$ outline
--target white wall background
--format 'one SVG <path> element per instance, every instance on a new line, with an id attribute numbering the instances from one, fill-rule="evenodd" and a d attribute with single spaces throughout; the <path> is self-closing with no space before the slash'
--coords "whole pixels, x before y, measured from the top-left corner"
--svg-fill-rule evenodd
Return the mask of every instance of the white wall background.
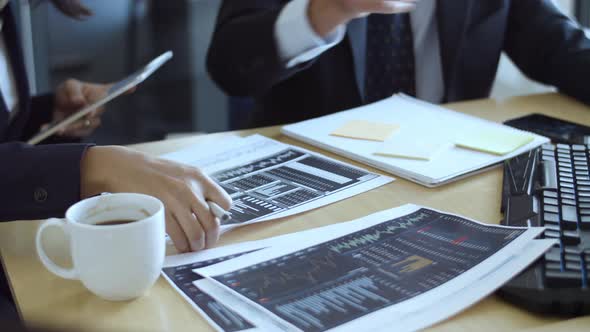
<path id="1" fill-rule="evenodd" d="M 525 77 L 506 55 L 502 55 L 497 75 L 495 84 L 493 88 L 491 96 L 494 98 L 502 99 L 517 95 L 547 92 L 556 90 L 552 87 L 543 85 L 532 81 Z M 573 0 L 553 0 L 562 11 L 570 16 L 573 15 Z"/>

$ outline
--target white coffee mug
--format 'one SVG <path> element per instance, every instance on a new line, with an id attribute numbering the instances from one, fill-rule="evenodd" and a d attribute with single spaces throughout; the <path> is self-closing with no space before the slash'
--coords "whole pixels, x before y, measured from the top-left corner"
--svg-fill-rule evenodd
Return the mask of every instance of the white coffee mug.
<path id="1" fill-rule="evenodd" d="M 165 215 L 163 203 L 154 197 L 140 194 L 121 193 L 119 194 L 105 194 L 84 200 L 74 205 L 67 210 L 65 219 L 50 219 L 42 223 L 36 234 L 36 248 L 41 261 L 49 271 L 63 278 L 80 280 L 86 288 L 98 296 L 108 300 L 119 301 L 129 300 L 142 296 L 157 280 L 161 271 L 165 256 Z M 58 266 L 47 255 L 42 246 L 42 235 L 45 229 L 53 226 L 61 228 L 70 238 L 70 252 L 74 266 L 70 269 Z M 114 220 L 131 222 L 114 225 L 96 225 Z"/>

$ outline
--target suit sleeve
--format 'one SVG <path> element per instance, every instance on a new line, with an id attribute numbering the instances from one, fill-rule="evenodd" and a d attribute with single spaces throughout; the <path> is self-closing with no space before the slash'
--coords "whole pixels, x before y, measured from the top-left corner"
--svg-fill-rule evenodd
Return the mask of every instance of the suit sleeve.
<path id="1" fill-rule="evenodd" d="M 306 62 L 290 68 L 282 61 L 275 36 L 275 24 L 283 8 L 288 1 L 282 0 L 224 0 L 222 4 L 207 58 L 207 68 L 213 80 L 227 93 L 234 96 L 261 96 L 277 84 L 309 66 L 313 61 Z"/>
<path id="2" fill-rule="evenodd" d="M 560 12 L 550 0 L 516 0 L 511 2 L 511 8 L 508 27 L 506 32 L 505 49 L 508 55 L 527 76 L 542 83 L 555 86 L 562 92 L 586 103 L 590 104 L 590 85 L 588 81 L 590 77 L 590 41 L 586 36 L 584 32 L 577 24 Z"/>
<path id="3" fill-rule="evenodd" d="M 46 94 L 31 98 L 31 109 L 30 113 L 31 115 L 23 129 L 23 134 L 21 139 L 24 141 L 28 140 L 30 138 L 39 131 L 41 126 L 52 121 L 53 109 L 54 111 L 55 98 L 54 94 Z"/>
<path id="4" fill-rule="evenodd" d="M 0 200 L 3 202 L 0 207 L 0 221 L 4 221 L 28 219 L 38 219 L 52 217 L 61 217 L 67 208 L 80 199 L 80 164 L 88 145 L 79 144 L 46 145 L 32 146 L 19 142 L 0 143 L 0 175 L 1 173 Z"/>
<path id="5" fill-rule="evenodd" d="M 28 140 L 38 133 L 42 125 L 49 123 L 53 120 L 53 115 L 55 103 L 55 94 L 45 94 L 37 96 L 31 98 L 31 109 L 30 113 L 31 115 L 23 129 L 21 137 L 21 141 L 26 141 Z M 79 143 L 81 139 L 73 137 L 62 137 L 53 135 L 47 138 L 39 144 L 51 144 L 74 143 Z"/>

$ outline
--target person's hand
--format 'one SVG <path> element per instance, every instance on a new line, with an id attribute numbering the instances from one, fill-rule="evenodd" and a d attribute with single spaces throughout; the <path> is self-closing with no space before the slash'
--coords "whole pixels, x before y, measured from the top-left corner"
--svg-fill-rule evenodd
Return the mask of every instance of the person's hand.
<path id="1" fill-rule="evenodd" d="M 347 23 L 353 19 L 374 13 L 383 14 L 391 14 L 409 12 L 415 8 L 415 3 L 420 0 L 324 0 L 310 0 L 308 11 L 308 17 L 311 24 L 316 33 L 322 37 L 326 37 L 331 33 L 339 26 Z"/>
<path id="2" fill-rule="evenodd" d="M 57 87 L 55 94 L 55 108 L 52 121 L 53 123 L 58 122 L 83 108 L 92 104 L 107 95 L 108 91 L 112 86 L 112 84 L 99 84 L 83 82 L 73 79 L 68 79 Z M 57 135 L 73 137 L 84 137 L 90 135 L 101 123 L 101 116 L 105 109 L 104 107 L 100 107 L 76 122 L 71 124 L 67 127 L 59 132 Z M 46 124 L 41 128 L 43 129 L 50 124 Z M 128 92 L 135 90 L 133 89 Z"/>
<path id="3" fill-rule="evenodd" d="M 148 156 L 123 147 L 91 147 L 87 151 L 82 161 L 81 168 L 81 198 L 90 197 L 105 192 L 130 192 L 147 194 L 158 198 L 164 203 L 166 211 L 166 230 L 179 252 L 195 251 L 211 247 L 216 243 L 219 237 L 219 221 L 209 209 L 207 201 L 216 203 L 225 210 L 231 209 L 232 201 L 228 194 L 216 183 L 198 169 L 173 162 Z"/>

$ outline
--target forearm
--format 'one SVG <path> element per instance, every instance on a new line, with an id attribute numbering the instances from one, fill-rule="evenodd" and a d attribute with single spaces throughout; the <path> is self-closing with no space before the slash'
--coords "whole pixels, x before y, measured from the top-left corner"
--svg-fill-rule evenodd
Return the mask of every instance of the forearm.
<path id="1" fill-rule="evenodd" d="M 0 221 L 4 221 L 24 219 L 37 219 L 62 216 L 67 208 L 80 199 L 80 164 L 88 145 L 78 144 L 72 144 L 33 146 L 18 142 L 0 143 L 0 156 L 2 156 L 0 164 L 0 172 L 2 176 L 0 191 L 0 199 L 4 202 L 0 207 Z"/>

